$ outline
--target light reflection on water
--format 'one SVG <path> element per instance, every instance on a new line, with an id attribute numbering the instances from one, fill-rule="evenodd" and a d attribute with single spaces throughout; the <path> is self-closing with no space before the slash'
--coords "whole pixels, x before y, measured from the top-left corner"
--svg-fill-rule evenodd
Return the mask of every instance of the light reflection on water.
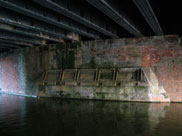
<path id="1" fill-rule="evenodd" d="M 139 136 L 178 136 L 182 136 L 182 115 L 181 111 L 182 107 L 182 104 L 156 103 L 153 104 L 149 103 L 140 103 L 118 102 L 89 101 L 74 100 L 46 99 L 40 99 L 28 98 L 19 96 L 3 95 L 0 94 L 0 136 L 12 135 L 13 136 L 17 135 L 18 136 L 42 136 L 40 135 L 49 136 L 56 136 L 60 135 L 64 136 L 68 135 L 83 136 Z"/>

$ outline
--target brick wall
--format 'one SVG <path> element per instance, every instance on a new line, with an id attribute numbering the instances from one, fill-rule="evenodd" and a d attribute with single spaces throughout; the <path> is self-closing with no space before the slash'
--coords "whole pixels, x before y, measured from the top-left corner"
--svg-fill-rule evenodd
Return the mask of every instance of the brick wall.
<path id="1" fill-rule="evenodd" d="M 156 77 L 157 83 L 155 88 L 157 88 L 158 92 L 155 97 L 151 97 L 152 102 L 154 99 L 160 101 L 164 101 L 164 97 L 170 98 L 170 101 L 182 101 L 182 55 L 181 42 L 179 37 L 174 35 L 165 36 L 147 37 L 142 38 L 120 39 L 113 40 L 97 41 L 93 41 L 82 44 L 82 54 L 80 58 L 82 60 L 81 67 L 90 68 L 101 68 L 124 67 L 141 67 L 150 70 Z M 163 94 L 165 90 L 167 96 L 161 97 L 157 97 Z M 154 78 L 147 78 L 150 80 L 154 80 Z M 151 74 L 146 74 L 146 76 L 151 76 Z M 161 90 L 162 87 L 162 92 Z"/>
<path id="2" fill-rule="evenodd" d="M 24 67 L 23 58 L 21 54 L 21 53 L 14 51 L 16 52 L 11 52 L 11 56 L 10 54 L 5 54 L 2 56 L 1 57 L 0 63 L 1 67 L 0 66 L 1 72 L 0 70 L 1 80 L 1 88 L 3 88 L 3 91 L 7 91 L 19 93 L 22 93 L 23 90 L 25 90 L 25 84 Z"/>
<path id="3" fill-rule="evenodd" d="M 154 37 L 132 38 L 123 39 L 107 40 L 102 40 L 79 43 L 56 45 L 28 48 L 22 50 L 17 50 L 13 52 L 6 53 L 1 55 L 0 68 L 1 66 L 0 74 L 1 84 L 1 89 L 4 90 L 18 92 L 24 92 L 27 94 L 37 94 L 38 84 L 42 77 L 43 72 L 48 69 L 77 68 L 102 68 L 125 67 L 140 67 L 144 68 L 148 71 L 151 71 L 156 77 L 157 82 L 156 87 L 158 89 L 158 93 L 162 96 L 164 91 L 167 93 L 167 97 L 172 101 L 182 101 L 182 83 L 181 85 L 182 77 L 182 58 L 181 39 L 177 36 L 174 35 L 170 36 L 158 36 Z M 151 76 L 150 72 L 149 72 L 149 74 L 145 73 L 149 80 L 155 80 L 149 76 Z M 155 99 L 164 100 L 160 97 L 153 97 L 152 95 L 151 100 Z M 160 91 L 162 87 L 163 91 Z"/>
<path id="4" fill-rule="evenodd" d="M 2 91 L 10 92 L 18 94 L 20 93 L 32 95 L 36 95 L 38 90 L 38 85 L 41 80 L 42 80 L 42 76 L 45 71 L 49 69 L 71 68 L 73 68 L 76 66 L 75 61 L 76 56 L 77 56 L 75 52 L 75 48 L 81 44 L 77 44 L 73 43 L 75 44 L 69 44 L 55 45 L 36 47 L 26 48 L 18 50 L 14 50 L 3 54 L 1 54 L 0 63 L 0 87 Z"/>

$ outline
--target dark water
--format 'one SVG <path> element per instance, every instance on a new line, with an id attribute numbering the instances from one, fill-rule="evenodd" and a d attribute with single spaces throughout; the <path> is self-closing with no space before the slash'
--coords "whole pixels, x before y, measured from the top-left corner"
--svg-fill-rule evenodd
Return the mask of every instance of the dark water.
<path id="1" fill-rule="evenodd" d="M 96 101 L 63 100 L 43 99 L 27 98 L 18 96 L 4 95 L 0 95 L 0 136 L 4 136 L 8 135 L 13 136 L 182 136 L 182 104 L 160 104 L 138 103 L 108 102 Z"/>

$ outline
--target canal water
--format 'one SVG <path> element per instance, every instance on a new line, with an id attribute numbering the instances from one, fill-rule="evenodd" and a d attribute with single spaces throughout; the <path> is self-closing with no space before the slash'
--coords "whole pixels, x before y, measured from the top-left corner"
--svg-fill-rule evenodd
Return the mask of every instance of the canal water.
<path id="1" fill-rule="evenodd" d="M 140 103 L 118 102 L 93 101 L 73 100 L 47 99 L 40 99 L 0 94 L 0 136 L 182 136 L 182 104 L 157 103 L 153 104 L 149 103 Z"/>

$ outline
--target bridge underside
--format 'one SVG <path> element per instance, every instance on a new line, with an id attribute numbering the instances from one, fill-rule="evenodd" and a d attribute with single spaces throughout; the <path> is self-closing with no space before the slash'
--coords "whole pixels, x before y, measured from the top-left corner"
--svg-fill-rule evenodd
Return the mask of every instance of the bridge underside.
<path id="1" fill-rule="evenodd" d="M 14 49 L 33 46 L 50 45 L 48 44 L 68 43 L 78 41 L 83 41 L 101 39 L 110 39 L 123 38 L 136 37 L 175 34 L 181 35 L 181 23 L 178 16 L 174 16 L 178 13 L 179 5 L 176 1 L 172 3 L 165 1 L 165 7 L 163 1 L 143 0 L 95 0 L 27 0 L 0 0 L 0 52 L 5 52 Z M 172 7 L 176 7 L 174 10 L 168 10 Z"/>
<path id="2" fill-rule="evenodd" d="M 75 98 L 78 99 L 93 99 L 108 100 L 129 101 L 166 102 L 182 102 L 182 88 L 181 84 L 182 80 L 181 75 L 182 77 L 182 59 L 181 38 L 175 35 L 170 35 L 166 36 L 161 36 L 137 38 L 131 38 L 112 40 L 103 40 L 62 44 L 55 44 L 47 46 L 29 47 L 29 48 L 14 50 L 10 52 L 2 54 L 0 64 L 1 68 L 0 72 L 1 88 L 2 92 L 9 93 L 45 97 Z"/>
<path id="3" fill-rule="evenodd" d="M 179 2 L 147 0 L 50 0 L 0 0 L 0 87 L 2 92 L 25 95 L 48 97 L 112 100 L 127 101 L 169 102 L 182 102 L 182 74 L 181 67 L 182 69 L 181 30 L 181 23 L 179 19 L 175 14 L 179 14 L 180 5 Z M 172 11 L 170 7 L 175 7 Z"/>

